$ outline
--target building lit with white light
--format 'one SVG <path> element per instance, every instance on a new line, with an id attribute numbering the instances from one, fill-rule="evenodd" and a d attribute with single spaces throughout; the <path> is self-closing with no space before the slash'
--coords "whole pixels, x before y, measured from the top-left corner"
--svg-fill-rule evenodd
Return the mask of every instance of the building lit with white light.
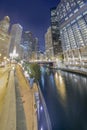
<path id="1" fill-rule="evenodd" d="M 57 9 L 57 17 L 60 27 L 60 32 L 62 44 L 63 52 L 64 56 L 64 60 L 65 64 L 78 65 L 82 66 L 87 64 L 87 0 L 60 0 L 62 1 L 58 4 Z"/>
<path id="2" fill-rule="evenodd" d="M 8 57 L 8 55 L 10 40 L 9 30 L 10 24 L 10 18 L 7 16 L 5 16 L 3 20 L 0 21 L 0 60 L 3 60 L 5 58 L 3 57 Z"/>
<path id="3" fill-rule="evenodd" d="M 22 27 L 20 24 L 13 24 L 11 30 L 11 40 L 10 44 L 9 53 L 12 53 L 14 49 L 14 47 L 16 47 L 16 51 L 19 55 L 20 58 L 20 45 L 22 33 L 23 28 Z"/>

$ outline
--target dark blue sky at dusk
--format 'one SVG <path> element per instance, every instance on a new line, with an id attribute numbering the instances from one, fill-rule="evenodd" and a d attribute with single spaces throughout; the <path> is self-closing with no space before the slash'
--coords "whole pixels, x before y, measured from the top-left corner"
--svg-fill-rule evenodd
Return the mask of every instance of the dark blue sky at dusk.
<path id="1" fill-rule="evenodd" d="M 47 29 L 50 25 L 50 8 L 57 6 L 59 2 L 59 0 L 0 0 L 0 20 L 4 18 L 3 17 L 8 15 L 9 16 L 11 21 L 10 20 L 11 24 L 19 23 L 22 27 L 23 26 L 24 31 L 28 31 L 28 30 L 32 32 L 35 36 L 39 38 L 39 41 L 41 50 L 45 49 L 44 48 L 44 34 L 46 33 Z"/>

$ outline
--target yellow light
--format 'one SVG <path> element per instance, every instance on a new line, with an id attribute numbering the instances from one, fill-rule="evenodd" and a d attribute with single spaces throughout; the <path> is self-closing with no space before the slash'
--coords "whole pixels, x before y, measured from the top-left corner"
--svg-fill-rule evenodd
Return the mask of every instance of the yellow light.
<path id="1" fill-rule="evenodd" d="M 8 58 L 6 57 L 2 58 L 5 60 Z"/>

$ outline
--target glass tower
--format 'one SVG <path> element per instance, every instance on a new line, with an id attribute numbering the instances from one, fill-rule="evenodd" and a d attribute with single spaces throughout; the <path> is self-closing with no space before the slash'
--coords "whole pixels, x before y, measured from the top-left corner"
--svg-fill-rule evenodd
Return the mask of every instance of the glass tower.
<path id="1" fill-rule="evenodd" d="M 54 8 L 51 8 L 51 26 L 52 38 L 52 42 L 53 48 L 54 56 L 56 56 L 62 53 L 62 49 L 60 37 L 59 25 L 57 19 L 57 14 L 55 6 Z"/>

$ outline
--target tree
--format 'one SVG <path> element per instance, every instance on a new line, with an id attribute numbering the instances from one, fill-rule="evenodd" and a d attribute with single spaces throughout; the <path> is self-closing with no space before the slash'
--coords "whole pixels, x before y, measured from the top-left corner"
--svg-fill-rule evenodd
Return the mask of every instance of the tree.
<path id="1" fill-rule="evenodd" d="M 40 67 L 37 63 L 33 63 L 29 65 L 30 71 L 31 71 L 30 76 L 35 78 L 35 81 L 39 80 L 40 78 L 41 73 L 40 68 Z"/>

